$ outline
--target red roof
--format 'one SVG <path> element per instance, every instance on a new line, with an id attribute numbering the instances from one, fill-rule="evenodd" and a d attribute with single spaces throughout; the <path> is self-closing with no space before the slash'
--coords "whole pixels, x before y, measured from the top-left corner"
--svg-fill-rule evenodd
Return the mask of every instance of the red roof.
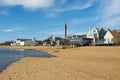
<path id="1" fill-rule="evenodd" d="M 120 43 L 120 33 L 116 31 L 110 31 L 110 32 L 113 36 L 114 37 L 114 41 L 116 44 Z"/>

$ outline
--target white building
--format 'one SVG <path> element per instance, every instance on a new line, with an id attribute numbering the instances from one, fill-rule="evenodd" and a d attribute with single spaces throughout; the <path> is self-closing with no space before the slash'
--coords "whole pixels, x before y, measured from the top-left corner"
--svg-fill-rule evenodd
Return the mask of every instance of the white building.
<path id="1" fill-rule="evenodd" d="M 32 45 L 30 46 L 35 45 L 38 43 L 34 40 L 30 39 L 16 39 L 15 43 L 10 45 L 16 45 L 25 46 L 29 46 Z"/>
<path id="2" fill-rule="evenodd" d="M 87 38 L 92 38 L 94 42 L 98 40 L 99 40 L 99 32 L 98 28 L 90 28 L 89 26 L 89 33 L 87 34 Z"/>
<path id="3" fill-rule="evenodd" d="M 108 30 L 104 37 L 104 43 L 107 44 L 119 44 L 120 42 L 120 33 L 116 31 L 112 31 Z"/>
<path id="4" fill-rule="evenodd" d="M 94 42 L 100 41 L 104 41 L 104 36 L 106 32 L 103 28 L 90 28 L 89 26 L 89 33 L 87 34 L 87 38 L 92 38 Z"/>

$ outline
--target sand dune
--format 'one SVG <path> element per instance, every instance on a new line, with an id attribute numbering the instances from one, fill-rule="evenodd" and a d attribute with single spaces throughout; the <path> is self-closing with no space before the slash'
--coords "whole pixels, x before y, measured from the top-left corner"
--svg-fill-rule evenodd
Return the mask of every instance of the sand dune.
<path id="1" fill-rule="evenodd" d="M 51 54 L 56 56 L 57 57 L 47 58 L 37 58 L 31 57 L 25 58 L 21 60 L 14 63 L 1 73 L 0 74 L 0 80 L 120 80 L 120 47 L 84 47 L 68 49 L 58 49 L 51 47 L 52 48 L 46 47 L 34 47 L 30 46 L 32 47 L 6 47 L 9 48 L 20 49 L 18 48 L 27 49 L 33 49 L 45 51 L 49 52 Z"/>

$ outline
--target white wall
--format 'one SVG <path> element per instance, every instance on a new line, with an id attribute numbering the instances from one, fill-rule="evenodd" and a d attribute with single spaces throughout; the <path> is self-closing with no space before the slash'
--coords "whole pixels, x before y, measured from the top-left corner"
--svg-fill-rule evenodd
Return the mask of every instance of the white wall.
<path id="1" fill-rule="evenodd" d="M 96 28 L 92 28 L 92 30 L 91 28 L 88 34 L 87 33 L 87 38 L 93 38 L 94 40 L 94 41 L 99 39 L 99 33 L 97 29 Z"/>
<path id="2" fill-rule="evenodd" d="M 24 44 L 25 45 L 35 45 L 37 43 L 32 41 L 33 40 L 27 40 L 29 41 L 25 41 Z"/>
<path id="3" fill-rule="evenodd" d="M 31 40 L 24 41 L 16 40 L 16 45 L 26 46 L 30 45 L 34 45 L 38 42 L 35 42 Z"/>
<path id="4" fill-rule="evenodd" d="M 107 31 L 107 32 L 104 37 L 104 39 L 113 38 L 114 38 L 110 32 L 111 31 Z"/>
<path id="5" fill-rule="evenodd" d="M 105 40 L 104 43 L 114 43 L 113 38 L 114 40 L 114 38 L 110 32 L 111 31 L 107 31 L 107 32 L 104 37 Z"/>
<path id="6" fill-rule="evenodd" d="M 20 42 L 20 45 L 24 46 L 26 44 L 24 42 Z"/>

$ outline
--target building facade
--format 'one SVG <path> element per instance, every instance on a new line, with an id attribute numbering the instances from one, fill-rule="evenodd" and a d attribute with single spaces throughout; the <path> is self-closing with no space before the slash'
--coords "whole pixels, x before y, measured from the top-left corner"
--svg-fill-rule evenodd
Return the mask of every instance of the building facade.
<path id="1" fill-rule="evenodd" d="M 112 31 L 108 30 L 104 37 L 104 44 L 119 44 L 120 42 L 120 33 L 116 31 Z"/>
<path id="2" fill-rule="evenodd" d="M 38 43 L 34 40 L 30 39 L 15 39 L 17 40 L 13 43 L 15 44 L 10 44 L 12 45 L 25 46 L 33 46 L 37 44 Z"/>
<path id="3" fill-rule="evenodd" d="M 89 33 L 87 34 L 87 38 L 92 38 L 94 40 L 92 41 L 96 43 L 100 41 L 104 41 L 104 36 L 106 32 L 107 31 L 102 28 L 89 28 Z"/>

